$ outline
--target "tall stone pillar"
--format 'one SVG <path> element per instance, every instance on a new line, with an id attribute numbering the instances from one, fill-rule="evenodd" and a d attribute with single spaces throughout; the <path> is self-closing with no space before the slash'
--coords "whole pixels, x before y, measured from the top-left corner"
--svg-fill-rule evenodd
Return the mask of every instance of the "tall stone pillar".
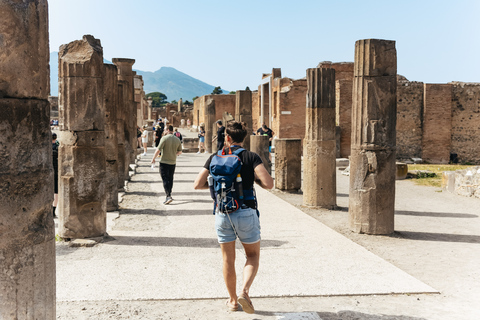
<path id="1" fill-rule="evenodd" d="M 215 117 L 216 114 L 215 101 L 213 98 L 208 98 L 205 105 L 205 148 L 206 152 L 211 153 L 213 152 L 212 141 L 214 133 L 213 129 L 216 120 Z"/>
<path id="2" fill-rule="evenodd" d="M 181 97 L 178 102 L 178 110 L 176 111 L 181 112 L 182 112 L 183 105 L 183 101 Z"/>
<path id="3" fill-rule="evenodd" d="M 59 52 L 59 103 L 60 117 L 59 121 L 62 140 L 59 151 L 59 235 L 63 238 L 85 238 L 103 236 L 106 231 L 106 186 L 105 127 L 104 86 L 105 69 L 103 62 L 103 50 L 99 40 L 90 35 L 86 35 L 80 40 L 61 46 Z"/>
<path id="4" fill-rule="evenodd" d="M 118 210 L 118 181 L 119 177 L 118 158 L 117 116 L 117 112 L 118 108 L 117 103 L 117 92 L 118 84 L 117 75 L 118 71 L 116 66 L 109 64 L 104 64 L 105 70 L 104 93 L 105 117 L 105 144 L 106 166 L 106 185 L 107 207 L 107 211 L 114 211 Z"/>
<path id="5" fill-rule="evenodd" d="M 147 120 L 147 125 L 148 137 L 148 141 L 147 146 L 153 147 L 154 145 L 154 134 L 153 127 L 154 121 L 152 120 Z"/>
<path id="6" fill-rule="evenodd" d="M 125 103 L 123 97 L 123 81 L 117 81 L 117 87 L 116 91 L 117 99 L 117 120 L 116 124 L 117 128 L 118 155 L 118 190 L 123 192 L 128 173 L 128 167 L 129 161 L 127 161 L 127 152 L 129 143 L 125 136 L 125 114 L 126 116 Z"/>
<path id="7" fill-rule="evenodd" d="M 0 219 L 0 319 L 43 319 L 52 320 L 56 319 L 55 308 L 56 295 L 55 284 L 55 242 L 54 225 L 52 213 L 53 189 L 52 152 L 49 119 L 50 114 L 48 98 L 49 84 L 48 6 L 46 0 L 36 0 L 14 1 L 0 0 L 0 132 Z"/>
<path id="8" fill-rule="evenodd" d="M 153 120 L 152 117 L 152 105 L 153 101 L 152 97 L 148 97 L 147 101 L 148 105 L 148 120 Z"/>
<path id="9" fill-rule="evenodd" d="M 303 154 L 304 158 L 303 195 L 303 202 L 304 206 L 321 207 L 331 209 L 336 208 L 336 151 L 335 128 L 335 70 L 331 68 L 313 68 L 307 70 L 307 99 L 306 122 L 306 132 L 304 142 L 304 149 Z"/>
<path id="10" fill-rule="evenodd" d="M 244 147 L 246 150 L 250 150 L 250 141 L 249 136 L 252 135 L 253 128 L 252 119 L 252 92 L 249 90 L 237 90 L 236 93 L 235 116 L 235 120 L 241 122 L 245 123 L 248 134 L 244 142 Z"/>
<path id="11" fill-rule="evenodd" d="M 134 99 L 134 78 L 135 74 L 132 69 L 133 64 L 135 63 L 135 59 L 119 58 L 113 58 L 112 61 L 118 68 L 118 80 L 122 81 L 124 93 L 123 100 L 125 107 L 125 127 L 126 131 L 125 138 L 128 142 L 126 146 L 127 158 L 127 179 L 128 177 L 128 165 L 135 162 L 136 157 L 137 141 L 137 108 Z"/>
<path id="12" fill-rule="evenodd" d="M 260 135 L 252 135 L 248 136 L 245 138 L 244 145 L 246 140 L 249 140 L 250 150 L 251 151 L 257 153 L 260 157 L 268 173 L 271 174 L 271 162 L 269 159 L 269 138 L 268 136 Z"/>
<path id="13" fill-rule="evenodd" d="M 349 219 L 350 228 L 357 233 L 376 234 L 391 234 L 394 230 L 395 177 L 396 169 L 395 158 L 396 136 L 396 56 L 395 41 L 368 39 L 357 41 L 355 47 L 354 85 L 353 94 L 352 129 L 352 141 L 350 163 Z"/>
<path id="14" fill-rule="evenodd" d="M 301 162 L 302 148 L 301 139 L 276 139 L 275 144 L 275 188 L 280 190 L 289 191 L 298 191 L 301 187 L 301 168 L 302 160 Z"/>

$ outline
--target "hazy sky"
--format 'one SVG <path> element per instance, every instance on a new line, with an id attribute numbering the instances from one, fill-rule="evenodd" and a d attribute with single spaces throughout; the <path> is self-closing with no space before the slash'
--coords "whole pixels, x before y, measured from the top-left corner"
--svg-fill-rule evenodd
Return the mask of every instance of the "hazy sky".
<path id="1" fill-rule="evenodd" d="M 433 83 L 445 83 L 451 81 L 480 82 L 480 0 L 396 0 L 328 0 L 299 0 L 295 1 L 271 0 L 242 1 L 182 0 L 49 0 L 50 22 L 50 51 L 57 51 L 61 44 L 80 39 L 85 34 L 91 34 L 100 39 L 104 50 L 104 57 L 109 60 L 116 57 L 137 59 L 134 68 L 145 71 L 155 71 L 164 66 L 175 68 L 209 84 L 232 90 L 244 89 L 247 85 L 254 91 L 260 83 L 262 73 L 270 73 L 272 68 L 282 68 L 282 77 L 303 78 L 307 68 L 316 67 L 319 61 L 353 61 L 355 40 L 373 38 L 396 40 L 398 72 L 411 80 Z"/>

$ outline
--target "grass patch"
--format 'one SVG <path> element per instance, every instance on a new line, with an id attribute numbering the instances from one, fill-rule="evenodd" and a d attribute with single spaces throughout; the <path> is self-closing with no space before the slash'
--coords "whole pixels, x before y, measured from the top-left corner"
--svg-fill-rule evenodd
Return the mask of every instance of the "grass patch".
<path id="1" fill-rule="evenodd" d="M 465 169 L 473 166 L 469 165 L 443 165 L 421 164 L 409 164 L 408 167 L 409 173 L 413 171 L 421 171 L 423 172 L 416 175 L 416 178 L 414 178 L 415 184 L 419 185 L 437 187 L 441 188 L 442 178 L 442 173 L 445 171 L 453 171 Z M 426 171 L 436 174 L 434 177 L 429 177 L 429 174 L 422 173 Z"/>

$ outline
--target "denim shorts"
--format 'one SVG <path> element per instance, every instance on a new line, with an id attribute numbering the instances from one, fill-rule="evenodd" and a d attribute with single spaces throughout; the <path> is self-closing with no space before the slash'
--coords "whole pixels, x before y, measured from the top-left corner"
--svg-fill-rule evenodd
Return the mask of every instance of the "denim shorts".
<path id="1" fill-rule="evenodd" d="M 232 225 L 233 224 L 241 242 L 245 244 L 252 244 L 260 241 L 260 225 L 256 210 L 249 208 L 244 209 L 240 209 L 230 214 L 218 213 L 215 214 L 215 227 L 219 243 L 228 243 L 236 240 L 236 235 Z"/>

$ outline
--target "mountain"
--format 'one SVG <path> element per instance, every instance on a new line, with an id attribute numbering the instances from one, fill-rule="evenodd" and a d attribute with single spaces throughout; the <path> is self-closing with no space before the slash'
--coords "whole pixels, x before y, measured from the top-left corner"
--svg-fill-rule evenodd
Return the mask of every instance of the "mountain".
<path id="1" fill-rule="evenodd" d="M 163 67 L 154 72 L 135 70 L 137 74 L 143 76 L 144 84 L 144 91 L 147 93 L 158 91 L 164 93 L 169 101 L 182 99 L 192 101 L 192 97 L 205 95 L 211 93 L 215 87 L 192 77 L 171 67 Z M 58 96 L 58 52 L 50 52 L 50 72 L 51 96 Z M 104 59 L 105 63 L 112 63 L 109 61 Z M 224 89 L 224 93 L 228 93 L 228 91 Z"/>

